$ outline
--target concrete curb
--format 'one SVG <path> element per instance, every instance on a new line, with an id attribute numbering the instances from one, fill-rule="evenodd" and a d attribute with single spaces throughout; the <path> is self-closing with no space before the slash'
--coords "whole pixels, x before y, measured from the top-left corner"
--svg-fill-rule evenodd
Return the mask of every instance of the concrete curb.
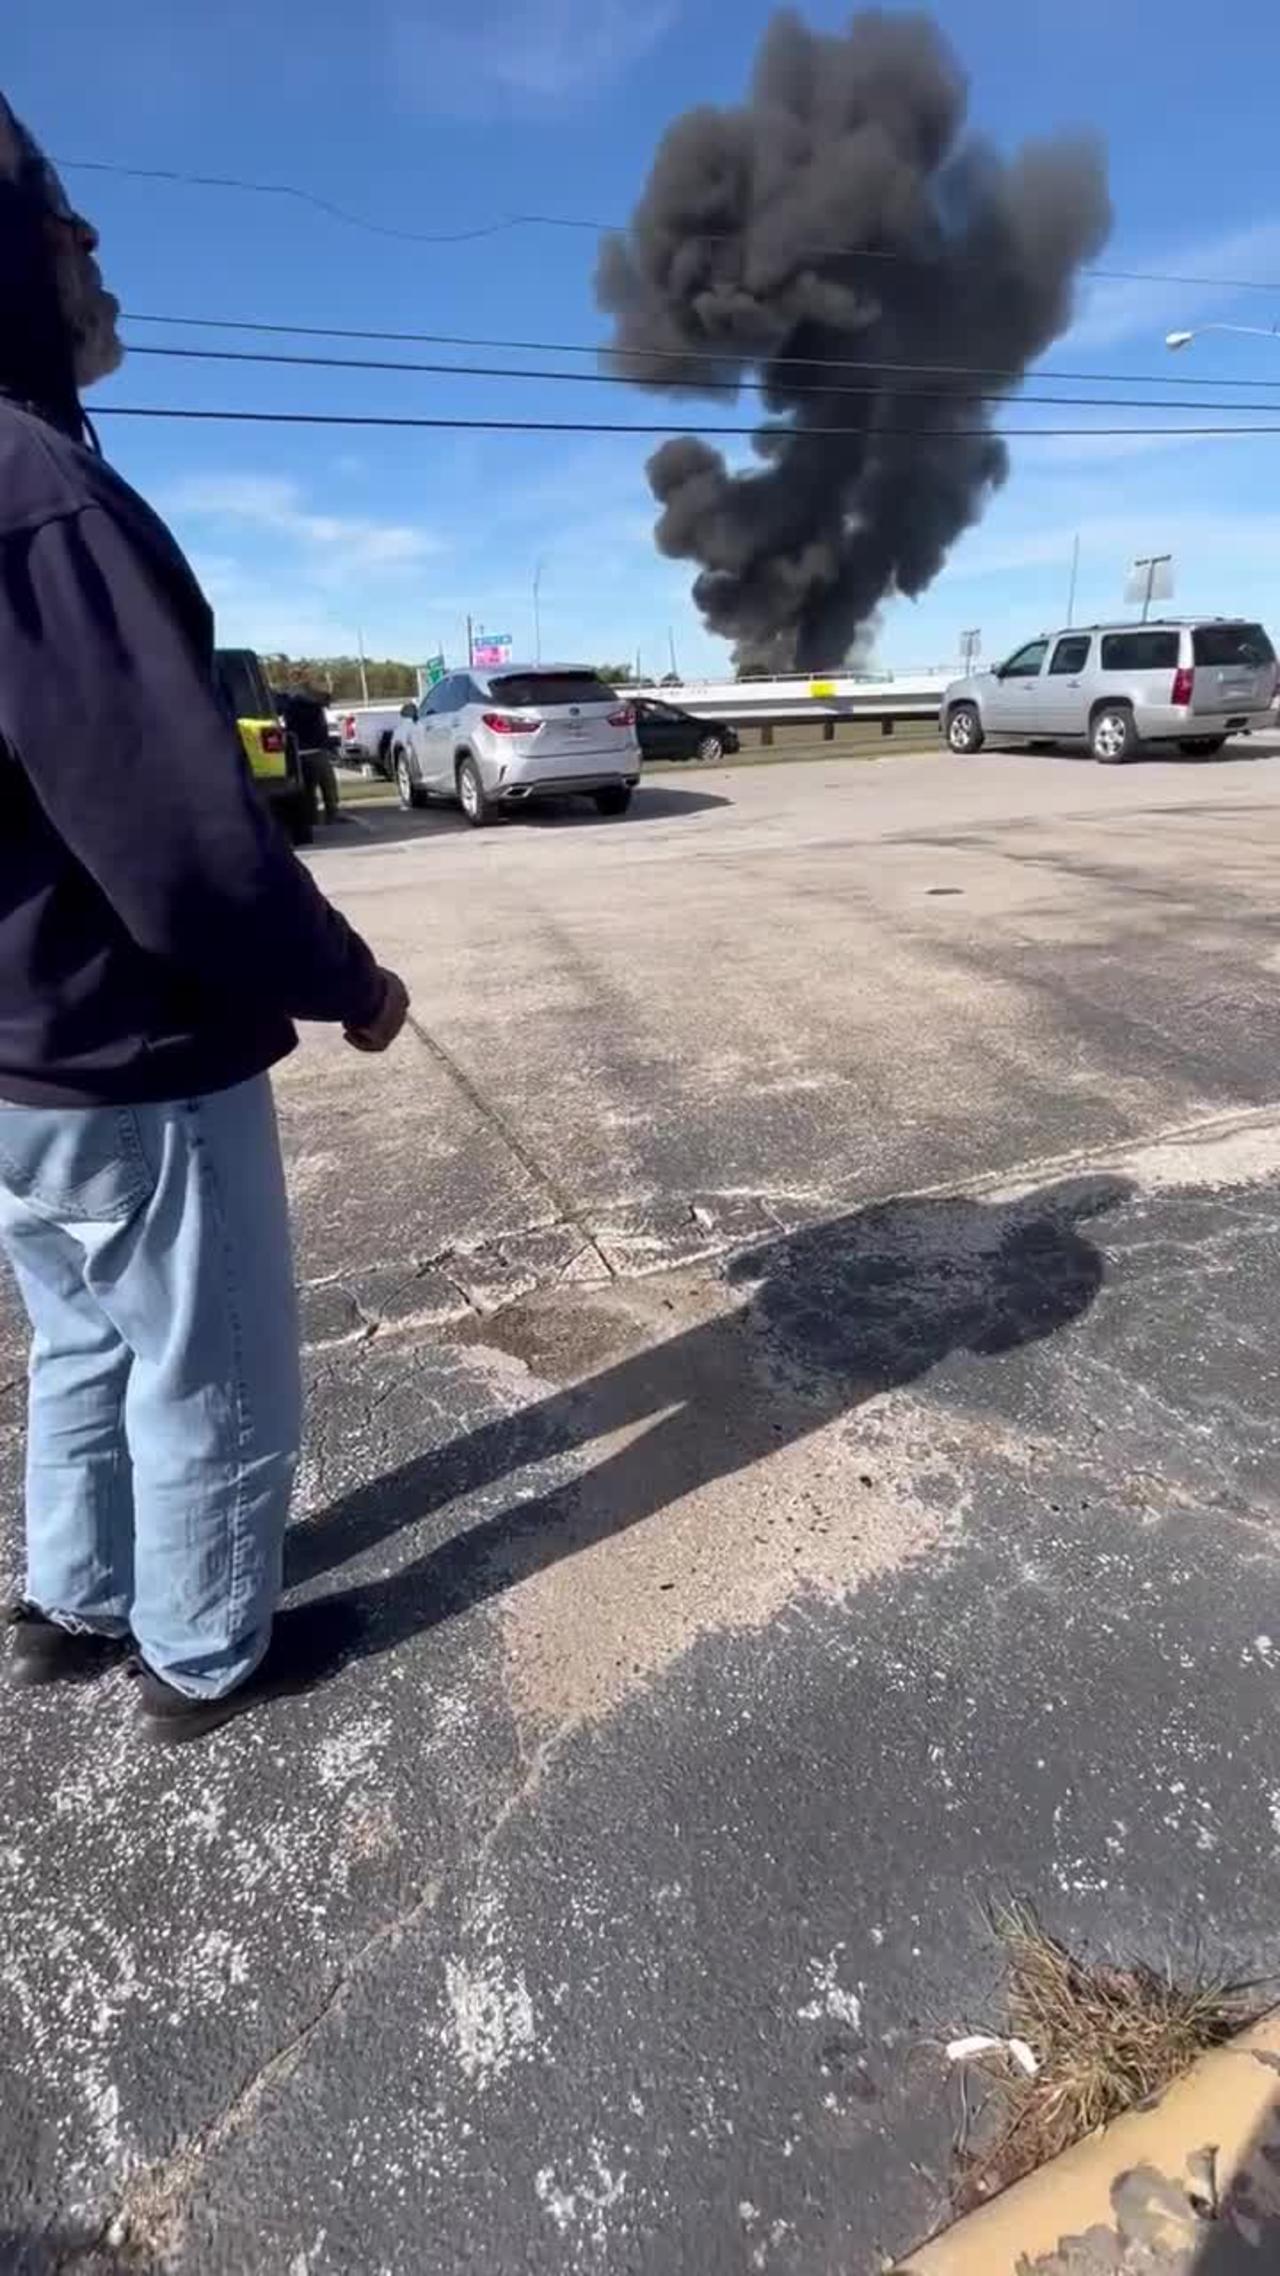
<path id="1" fill-rule="evenodd" d="M 1205 2056 L 1153 2106 L 1119 2119 L 923 2246 L 900 2264 L 895 2276 L 1123 2276 L 1189 2276 L 1203 2268 L 1258 2266 L 1258 2276 L 1280 2264 L 1280 2007 L 1229 2045 Z M 1244 2257 L 1215 2259 L 1214 2249 Z"/>

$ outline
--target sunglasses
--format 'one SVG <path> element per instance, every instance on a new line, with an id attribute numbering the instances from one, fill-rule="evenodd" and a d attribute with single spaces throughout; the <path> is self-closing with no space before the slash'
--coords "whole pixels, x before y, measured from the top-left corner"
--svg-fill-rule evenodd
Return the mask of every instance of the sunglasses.
<path id="1" fill-rule="evenodd" d="M 92 224 L 74 212 L 61 213 L 50 213 L 46 218 L 48 225 L 68 237 L 77 250 L 87 255 L 95 254 L 100 244 L 99 234 Z"/>

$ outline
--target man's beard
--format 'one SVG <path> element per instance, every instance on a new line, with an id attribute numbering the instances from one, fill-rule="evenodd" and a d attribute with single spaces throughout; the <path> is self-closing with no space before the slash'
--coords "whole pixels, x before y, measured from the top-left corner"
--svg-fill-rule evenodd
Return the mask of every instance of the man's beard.
<path id="1" fill-rule="evenodd" d="M 78 389 L 85 389 L 114 372 L 123 361 L 124 349 L 117 332 L 119 304 L 103 285 L 96 262 L 82 253 L 61 257 L 55 265 L 59 306 L 72 346 L 74 376 Z"/>

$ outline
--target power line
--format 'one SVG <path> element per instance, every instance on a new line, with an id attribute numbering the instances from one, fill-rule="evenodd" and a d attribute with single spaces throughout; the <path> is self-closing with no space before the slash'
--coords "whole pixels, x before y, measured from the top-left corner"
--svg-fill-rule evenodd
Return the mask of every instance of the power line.
<path id="1" fill-rule="evenodd" d="M 352 227 L 387 238 L 438 247 L 473 242 L 524 225 L 591 227 L 591 223 L 556 222 L 552 216 L 514 215 L 458 232 L 424 232 L 387 224 L 354 213 L 295 184 L 261 182 L 237 177 L 206 174 L 168 168 L 131 166 L 107 161 L 53 159 L 59 171 L 80 171 L 276 197 L 298 202 Z"/>
<path id="2" fill-rule="evenodd" d="M 331 370 L 565 382 L 579 384 L 636 386 L 625 374 L 386 359 L 329 356 L 247 350 L 155 346 L 128 343 L 130 354 L 174 359 Z M 899 400 L 988 402 L 1068 407 L 1225 411 L 1267 409 L 1268 405 L 1197 400 L 1188 404 L 1151 398 L 1070 396 L 981 391 L 969 388 L 926 388 L 912 384 L 902 389 Z M 792 396 L 875 396 L 884 392 L 884 381 L 862 383 L 793 383 L 789 391 Z M 768 383 L 757 380 L 707 380 L 699 383 L 703 392 L 767 394 Z"/>
<path id="3" fill-rule="evenodd" d="M 125 321 L 176 328 L 242 332 L 281 337 L 331 339 L 523 353 L 596 356 L 609 351 L 608 343 L 520 340 L 399 330 L 293 324 L 136 312 L 126 312 Z M 1025 372 L 1021 369 L 920 362 L 762 354 L 750 360 L 772 366 L 814 369 L 1018 381 L 1025 377 L 1066 383 L 1093 384 L 1278 388 L 1280 379 L 1238 379 L 1157 373 L 1073 372 L 1048 369 Z M 736 359 L 726 350 L 691 349 L 642 351 L 647 362 L 670 361 L 682 365 L 709 363 L 721 368 Z"/>
<path id="4" fill-rule="evenodd" d="M 55 159 L 54 163 L 65 171 L 82 171 L 283 198 L 302 203 L 355 228 L 402 241 L 439 246 L 470 243 L 526 227 L 627 234 L 632 224 L 586 217 L 524 212 L 506 215 L 459 231 L 425 232 L 382 223 L 357 214 L 295 184 L 264 182 L 242 177 L 204 174 L 175 168 L 141 167 L 106 161 Z M 1154 283 L 1233 290 L 1280 292 L 1280 282 L 1089 266 L 1078 273 L 1107 281 Z M 930 266 L 929 257 L 888 248 L 814 243 L 812 252 L 905 265 Z M 736 242 L 740 233 L 699 229 L 689 233 L 704 242 Z M 990 268 L 990 262 L 975 258 L 966 265 Z"/>
<path id="5" fill-rule="evenodd" d="M 758 424 L 693 427 L 683 423 L 592 422 L 324 412 L 303 412 L 106 404 L 95 406 L 94 419 L 109 417 L 320 426 L 553 434 L 628 434 L 642 436 L 692 435 L 708 439 L 754 438 L 760 431 Z M 1021 439 L 1144 436 L 1198 437 L 1280 435 L 1280 423 L 1260 425 L 1128 426 L 1113 427 L 933 428 L 895 426 L 889 430 L 844 426 L 807 427 L 796 432 L 820 440 L 889 434 L 895 438 L 942 439 Z"/>

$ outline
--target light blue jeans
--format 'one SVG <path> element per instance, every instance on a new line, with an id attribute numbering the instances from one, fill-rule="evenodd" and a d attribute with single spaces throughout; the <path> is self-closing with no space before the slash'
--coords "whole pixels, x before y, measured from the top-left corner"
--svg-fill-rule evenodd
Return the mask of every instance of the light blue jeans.
<path id="1" fill-rule="evenodd" d="M 0 1232 L 32 1325 L 26 1494 L 27 1598 L 61 1623 L 117 1634 L 131 1628 L 148 1666 L 189 1696 L 217 1696 L 245 1679 L 266 1648 L 281 1584 L 283 1534 L 299 1448 L 301 1411 L 297 1319 L 284 1181 L 270 1084 L 265 1076 L 228 1091 L 186 1101 L 129 1108 L 55 1109 L 0 1105 Z"/>

